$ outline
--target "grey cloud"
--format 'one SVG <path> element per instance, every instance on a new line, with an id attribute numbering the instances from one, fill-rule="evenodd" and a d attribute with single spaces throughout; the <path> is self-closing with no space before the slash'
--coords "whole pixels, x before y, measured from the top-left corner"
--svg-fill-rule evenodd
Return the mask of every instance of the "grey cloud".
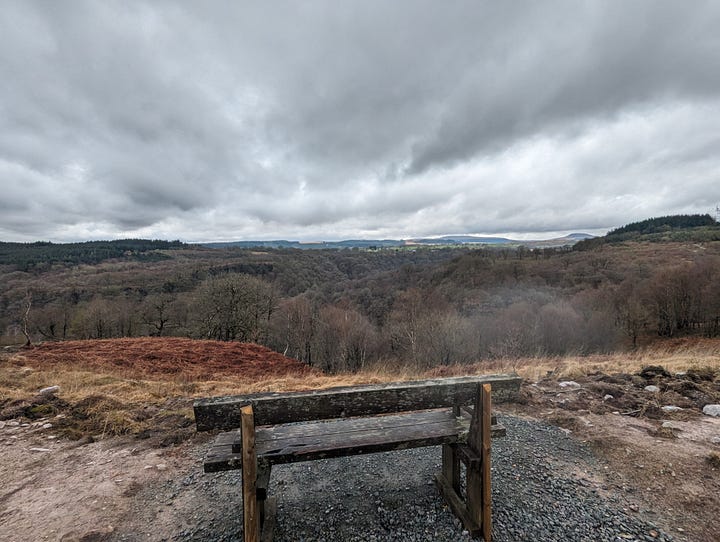
<path id="1" fill-rule="evenodd" d="M 716 95 L 720 84 L 720 47 L 714 30 L 720 23 L 720 10 L 707 2 L 693 10 L 679 3 L 632 2 L 620 4 L 574 4 L 570 10 L 554 10 L 552 20 L 542 16 L 531 28 L 519 28 L 526 36 L 511 31 L 521 44 L 507 53 L 507 63 L 500 69 L 486 57 L 469 70 L 472 75 L 461 81 L 457 99 L 448 102 L 436 130 L 415 146 L 409 172 L 419 172 L 431 167 L 469 158 L 478 153 L 496 150 L 514 139 L 550 130 L 560 131 L 581 121 L 591 122 L 640 105 L 678 96 L 693 99 Z M 471 46 L 483 47 L 481 43 L 475 42 Z"/>
<path id="2" fill-rule="evenodd" d="M 0 26 L 0 182 L 7 194 L 1 202 L 0 232 L 9 238 L 81 235 L 93 231 L 115 235 L 146 234 L 178 227 L 175 237 L 242 235 L 252 237 L 357 236 L 352 232 L 371 231 L 401 235 L 459 232 L 543 231 L 615 226 L 644 213 L 702 210 L 720 194 L 717 170 L 720 74 L 720 8 L 713 3 L 655 2 L 459 2 L 265 3 L 85 2 L 60 5 L 32 2 L 6 2 Z M 664 190 L 673 183 L 672 175 L 687 187 L 682 193 Z"/>

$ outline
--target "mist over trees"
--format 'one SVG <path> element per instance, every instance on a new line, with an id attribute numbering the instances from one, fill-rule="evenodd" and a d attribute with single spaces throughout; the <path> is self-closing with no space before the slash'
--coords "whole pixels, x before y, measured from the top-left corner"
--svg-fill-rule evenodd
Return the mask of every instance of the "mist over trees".
<path id="1" fill-rule="evenodd" d="M 0 328 L 4 344 L 22 344 L 25 330 L 32 340 L 100 339 L 131 336 L 173 336 L 257 342 L 329 372 L 355 371 L 376 363 L 410 365 L 421 368 L 498 358 L 595 353 L 629 349 L 660 339 L 687 335 L 720 336 L 720 243 L 634 243 L 604 244 L 591 250 L 469 248 L 398 250 L 203 249 L 198 247 L 150 246 L 140 262 L 135 251 L 96 263 L 75 264 L 60 258 L 48 266 L 1 265 Z"/>

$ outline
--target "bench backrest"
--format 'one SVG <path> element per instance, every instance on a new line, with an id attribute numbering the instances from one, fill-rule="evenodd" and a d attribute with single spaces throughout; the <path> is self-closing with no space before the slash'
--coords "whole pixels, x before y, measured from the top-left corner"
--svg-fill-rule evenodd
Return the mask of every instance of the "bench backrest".
<path id="1" fill-rule="evenodd" d="M 473 402 L 477 392 L 478 384 L 491 383 L 494 402 L 514 400 L 519 393 L 521 378 L 514 374 L 491 375 L 449 378 L 347 387 L 339 387 L 311 391 L 276 393 L 265 393 L 216 397 L 196 400 L 194 404 L 194 410 L 198 432 L 216 429 L 229 430 L 240 426 L 240 407 L 252 404 L 256 425 L 271 425 L 316 420 L 363 416 L 465 405 Z"/>

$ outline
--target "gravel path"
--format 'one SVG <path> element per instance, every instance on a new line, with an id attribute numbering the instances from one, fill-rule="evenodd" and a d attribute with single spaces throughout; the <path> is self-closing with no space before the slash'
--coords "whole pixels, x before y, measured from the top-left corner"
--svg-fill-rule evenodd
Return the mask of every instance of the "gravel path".
<path id="1" fill-rule="evenodd" d="M 445 506 L 431 479 L 440 467 L 440 448 L 422 448 L 412 450 L 273 467 L 270 493 L 278 497 L 278 514 L 274 540 L 278 542 L 320 541 L 360 541 L 449 542 L 471 540 Z M 560 429 L 537 422 L 501 415 L 501 421 L 507 428 L 507 437 L 493 441 L 493 541 L 498 542 L 543 541 L 669 541 L 674 539 L 650 523 L 652 512 L 647 510 L 630 511 L 621 496 L 605 485 L 604 466 L 597 461 L 587 447 L 570 438 Z M 111 540 L 241 541 L 242 519 L 239 472 L 205 475 L 196 467 L 163 486 L 141 490 L 137 496 L 137 506 L 125 529 L 118 530 Z"/>

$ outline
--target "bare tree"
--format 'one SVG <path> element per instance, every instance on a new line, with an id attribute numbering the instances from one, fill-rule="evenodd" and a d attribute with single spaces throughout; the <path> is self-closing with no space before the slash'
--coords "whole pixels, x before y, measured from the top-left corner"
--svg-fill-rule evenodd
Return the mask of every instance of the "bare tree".
<path id="1" fill-rule="evenodd" d="M 220 277 L 213 277 L 202 283 L 196 292 L 194 306 L 196 317 L 196 329 L 201 336 L 211 339 L 230 341 L 237 340 L 241 341 L 266 342 L 270 319 L 277 305 L 277 296 L 271 284 L 253 276 L 242 274 L 230 274 Z"/>
<path id="2" fill-rule="evenodd" d="M 25 347 L 31 347 L 32 345 L 31 337 L 29 331 L 29 317 L 32 304 L 32 293 L 28 291 L 25 298 L 23 303 L 24 307 L 24 311 L 21 320 L 21 328 L 22 332 L 26 339 Z"/>

